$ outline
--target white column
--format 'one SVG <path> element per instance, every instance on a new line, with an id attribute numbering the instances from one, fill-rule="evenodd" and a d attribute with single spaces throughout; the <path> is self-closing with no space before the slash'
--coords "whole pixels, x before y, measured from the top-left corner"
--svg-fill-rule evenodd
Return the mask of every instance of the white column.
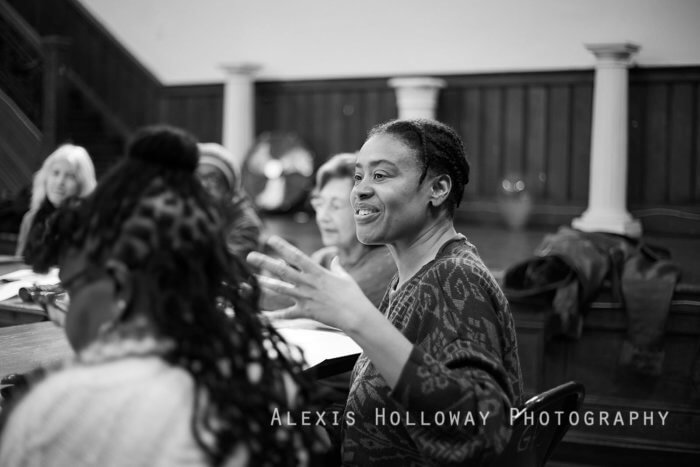
<path id="1" fill-rule="evenodd" d="M 398 112 L 398 118 L 402 119 L 415 118 L 420 118 L 435 119 L 438 93 L 441 88 L 445 87 L 446 83 L 442 79 L 427 77 L 408 77 L 404 78 L 393 78 L 389 80 L 388 85 L 396 89 Z"/>
<path id="2" fill-rule="evenodd" d="M 584 231 L 596 231 L 627 235 L 631 237 L 640 237 L 642 233 L 641 222 L 632 218 L 626 207 L 627 185 L 628 97 L 628 69 L 633 54 L 640 49 L 637 45 L 626 43 L 585 45 L 597 58 L 595 75 L 588 207 L 582 216 L 571 222 L 574 228 Z"/>
<path id="3" fill-rule="evenodd" d="M 254 142 L 254 75 L 261 67 L 254 64 L 229 64 L 222 66 L 226 73 L 226 79 L 224 89 L 224 104 L 223 115 L 222 144 L 233 154 L 240 166 L 246 153 Z"/>

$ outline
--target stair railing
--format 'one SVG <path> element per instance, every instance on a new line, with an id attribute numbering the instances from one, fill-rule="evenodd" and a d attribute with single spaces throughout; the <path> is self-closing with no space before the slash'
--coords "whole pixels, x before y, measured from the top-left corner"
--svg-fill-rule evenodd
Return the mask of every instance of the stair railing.
<path id="1" fill-rule="evenodd" d="M 0 84 L 6 92 L 42 131 L 42 154 L 37 155 L 39 161 L 55 147 L 65 134 L 66 108 L 67 94 L 69 87 L 77 90 L 85 100 L 104 120 L 110 128 L 123 139 L 127 139 L 131 130 L 123 121 L 105 102 L 70 66 L 70 56 L 71 40 L 65 36 L 53 35 L 42 37 L 10 6 L 4 0 L 0 0 L 0 22 L 11 27 L 0 27 L 3 41 L 3 61 L 8 56 L 8 63 L 2 63 L 0 75 Z"/>

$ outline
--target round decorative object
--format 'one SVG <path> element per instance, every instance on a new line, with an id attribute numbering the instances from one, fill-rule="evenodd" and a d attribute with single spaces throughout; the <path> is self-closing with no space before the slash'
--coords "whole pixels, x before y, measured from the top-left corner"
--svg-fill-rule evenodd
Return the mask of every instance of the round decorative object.
<path id="1" fill-rule="evenodd" d="M 259 136 L 244 160 L 242 174 L 242 182 L 244 188 L 260 211 L 274 213 L 293 212 L 302 207 L 313 184 L 314 160 L 313 154 L 296 134 L 285 132 L 266 132 Z"/>
<path id="2" fill-rule="evenodd" d="M 517 230 L 522 229 L 526 224 L 532 210 L 532 199 L 528 191 L 523 177 L 518 174 L 512 174 L 507 176 L 502 180 L 499 192 L 498 203 L 501 213 L 505 222 L 510 229 Z"/>

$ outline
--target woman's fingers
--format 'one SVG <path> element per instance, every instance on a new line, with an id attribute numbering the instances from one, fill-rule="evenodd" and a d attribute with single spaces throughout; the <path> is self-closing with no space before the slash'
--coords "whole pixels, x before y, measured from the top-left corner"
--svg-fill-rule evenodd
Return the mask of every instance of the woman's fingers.
<path id="1" fill-rule="evenodd" d="M 258 275 L 257 278 L 259 284 L 264 291 L 270 291 L 276 294 L 282 294 L 291 297 L 296 300 L 302 300 L 308 298 L 298 287 L 294 287 L 292 284 L 273 278 L 262 275 Z"/>
<path id="2" fill-rule="evenodd" d="M 299 318 L 301 317 L 298 311 L 295 307 L 290 307 L 285 309 L 272 311 L 264 311 L 262 314 L 272 322 L 280 320 L 287 320 Z"/>
<path id="3" fill-rule="evenodd" d="M 302 273 L 281 260 L 272 258 L 264 254 L 256 252 L 252 252 L 248 254 L 246 259 L 248 263 L 266 272 L 287 283 L 296 285 L 301 284 L 309 284 Z"/>
<path id="4" fill-rule="evenodd" d="M 296 267 L 303 272 L 309 273 L 316 272 L 323 268 L 300 250 L 280 237 L 273 235 L 267 240 L 267 244 L 271 247 L 288 263 Z"/>

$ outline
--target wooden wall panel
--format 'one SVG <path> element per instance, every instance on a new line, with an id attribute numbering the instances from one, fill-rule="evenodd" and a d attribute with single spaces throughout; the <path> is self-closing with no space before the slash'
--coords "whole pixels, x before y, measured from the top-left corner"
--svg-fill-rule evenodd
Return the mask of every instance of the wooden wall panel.
<path id="1" fill-rule="evenodd" d="M 193 133 L 200 141 L 215 142 L 221 142 L 222 134 L 223 109 L 222 105 L 223 99 L 223 86 L 219 84 L 211 85 L 189 86 L 172 86 L 164 88 L 161 94 L 157 121 L 181 127 Z"/>
<path id="2" fill-rule="evenodd" d="M 571 157 L 570 151 L 571 145 L 570 122 L 571 113 L 570 98 L 570 88 L 565 85 L 555 85 L 550 88 L 549 93 L 548 109 L 549 131 L 547 135 L 547 167 L 548 175 L 546 185 L 546 198 L 552 201 L 564 203 L 570 200 L 569 192 L 570 182 L 569 162 Z"/>
<path id="3" fill-rule="evenodd" d="M 475 88 L 464 90 L 461 100 L 463 106 L 461 112 L 461 120 L 460 125 L 456 127 L 464 141 L 466 154 L 470 163 L 470 180 L 465 190 L 465 195 L 467 199 L 473 199 L 477 197 L 483 181 L 479 178 L 480 164 L 480 160 L 478 156 L 482 151 L 482 139 L 480 129 L 480 111 L 482 94 L 480 90 Z"/>
<path id="4" fill-rule="evenodd" d="M 645 115 L 646 113 L 645 131 L 643 152 L 644 158 L 644 201 L 655 203 L 666 203 L 668 190 L 667 181 L 668 159 L 667 145 L 668 137 L 668 86 L 664 84 L 652 84 L 647 90 Z"/>
<path id="5" fill-rule="evenodd" d="M 478 171 L 473 175 L 481 180 L 478 195 L 485 197 L 492 198 L 497 195 L 501 177 L 503 149 L 503 127 L 502 122 L 503 116 L 502 87 L 491 87 L 484 90 L 484 104 L 480 110 L 481 131 L 483 136 L 483 143 L 482 150 L 473 157 L 479 161 Z"/>
<path id="6" fill-rule="evenodd" d="M 545 86 L 533 86 L 528 89 L 528 102 L 526 114 L 527 130 L 525 134 L 526 142 L 526 164 L 531 182 L 531 191 L 536 199 L 544 199 L 546 195 L 545 188 L 548 176 L 546 161 L 547 119 L 548 98 Z"/>
<path id="7" fill-rule="evenodd" d="M 286 82 L 260 82 L 256 84 L 256 134 L 268 131 L 292 131 L 299 135 L 309 146 L 316 158 L 316 166 L 320 164 L 336 153 L 357 151 L 366 138 L 367 131 L 374 125 L 395 117 L 394 91 L 386 85 L 386 80 L 326 80 L 320 81 Z"/>
<path id="8" fill-rule="evenodd" d="M 668 201 L 673 204 L 678 203 L 687 203 L 692 201 L 692 171 L 688 169 L 692 167 L 692 144 L 693 92 L 692 85 L 685 83 L 680 83 L 672 86 L 670 90 L 669 125 L 669 140 L 666 146 L 670 148 L 668 160 Z"/>
<path id="9" fill-rule="evenodd" d="M 642 201 L 645 196 L 646 170 L 645 153 L 646 137 L 647 131 L 645 114 L 646 98 L 646 90 L 643 85 L 636 83 L 631 83 L 629 89 L 629 113 L 628 117 L 629 121 L 628 170 L 627 190 L 629 203 L 638 202 Z"/>
<path id="10" fill-rule="evenodd" d="M 587 203 L 589 190 L 590 156 L 590 144 L 591 138 L 593 90 L 592 84 L 580 84 L 574 86 L 572 90 L 574 94 L 572 98 L 571 128 L 570 179 L 570 198 L 572 202 L 583 204 Z"/>
<path id="11" fill-rule="evenodd" d="M 693 134 L 693 167 L 690 168 L 691 173 L 694 174 L 694 185 L 693 198 L 696 202 L 700 200 L 700 118 L 700 83 L 694 83 L 694 97 L 693 101 L 695 106 L 694 111 L 694 120 L 692 128 Z"/>
<path id="12" fill-rule="evenodd" d="M 524 122 L 525 118 L 524 107 L 524 93 L 522 87 L 518 87 L 506 88 L 505 95 L 504 135 L 505 139 L 504 152 L 504 167 L 502 171 L 505 175 L 516 174 L 520 176 L 524 176 L 525 162 L 523 155 L 525 146 L 524 131 Z"/>
<path id="13" fill-rule="evenodd" d="M 585 208 L 588 198 L 594 75 L 592 70 L 581 71 L 442 76 L 448 84 L 440 93 L 436 118 L 454 127 L 463 138 L 472 169 L 471 180 L 465 191 L 466 209 L 484 213 L 490 210 L 493 217 L 501 179 L 511 173 L 522 173 L 544 223 L 567 223 Z M 678 67 L 658 69 L 632 68 L 630 74 L 628 163 L 628 204 L 633 213 L 656 207 L 695 211 L 700 203 L 700 67 Z M 336 151 L 356 150 L 361 145 L 369 128 L 396 115 L 395 96 L 386 79 L 358 79 L 293 82 L 260 82 L 255 86 L 258 110 L 257 130 L 293 130 L 308 138 L 320 162 Z M 288 100 L 291 94 L 298 97 L 293 103 Z"/>

